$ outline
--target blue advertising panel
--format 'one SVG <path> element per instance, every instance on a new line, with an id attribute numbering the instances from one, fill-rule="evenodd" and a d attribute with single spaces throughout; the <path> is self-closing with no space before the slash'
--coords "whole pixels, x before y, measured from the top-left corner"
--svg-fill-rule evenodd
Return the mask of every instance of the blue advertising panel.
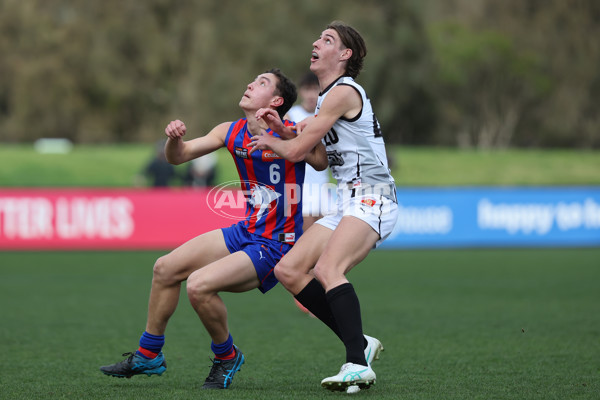
<path id="1" fill-rule="evenodd" d="M 393 232 L 382 244 L 382 248 L 462 247 L 579 247 L 600 246 L 600 187 L 557 187 L 513 188 L 480 187 L 476 188 L 398 188 L 399 217 Z"/>

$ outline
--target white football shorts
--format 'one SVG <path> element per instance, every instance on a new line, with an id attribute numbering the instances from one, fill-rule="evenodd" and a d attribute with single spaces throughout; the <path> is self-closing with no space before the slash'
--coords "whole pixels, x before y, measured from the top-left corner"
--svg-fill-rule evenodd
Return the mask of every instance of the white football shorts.
<path id="1" fill-rule="evenodd" d="M 396 202 L 382 195 L 371 195 L 367 194 L 349 198 L 341 201 L 338 196 L 337 212 L 325 215 L 324 217 L 315 222 L 334 231 L 344 216 L 353 216 L 367 223 L 378 233 L 380 238 L 375 244 L 374 248 L 378 247 L 391 233 L 395 226 L 398 216 L 398 206 Z"/>

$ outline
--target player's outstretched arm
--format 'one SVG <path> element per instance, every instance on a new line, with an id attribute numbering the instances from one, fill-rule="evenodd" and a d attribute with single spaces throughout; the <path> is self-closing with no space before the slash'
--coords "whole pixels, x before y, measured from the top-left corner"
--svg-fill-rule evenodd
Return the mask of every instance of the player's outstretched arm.
<path id="1" fill-rule="evenodd" d="M 178 165 L 217 150 L 225 145 L 225 138 L 231 122 L 225 122 L 215 127 L 206 135 L 185 142 L 183 138 L 187 132 L 187 128 L 181 120 L 170 121 L 165 130 L 165 133 L 167 137 L 167 141 L 165 145 L 165 154 L 168 162 L 175 165 Z"/>
<path id="2" fill-rule="evenodd" d="M 338 119 L 343 116 L 350 118 L 354 117 L 360 110 L 362 106 L 362 99 L 352 87 L 340 86 L 332 89 L 321 105 L 320 111 L 314 118 L 308 119 L 306 125 L 294 139 L 282 140 L 271 135 L 257 135 L 251 138 L 250 153 L 257 149 L 271 149 L 280 156 L 292 162 L 298 162 L 304 159 L 330 130 Z M 285 127 L 276 113 L 261 108 L 256 115 L 258 120 L 262 118 L 273 131 L 280 133 Z"/>

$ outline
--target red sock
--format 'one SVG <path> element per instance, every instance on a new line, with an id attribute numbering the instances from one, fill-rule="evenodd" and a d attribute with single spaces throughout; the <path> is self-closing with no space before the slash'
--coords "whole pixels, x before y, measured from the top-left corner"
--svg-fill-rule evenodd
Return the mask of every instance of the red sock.
<path id="1" fill-rule="evenodd" d="M 140 354 L 149 359 L 152 359 L 157 357 L 158 355 L 158 353 L 153 352 L 149 350 L 139 347 L 140 348 L 136 351 Z"/>
<path id="2" fill-rule="evenodd" d="M 230 360 L 234 358 L 236 354 L 234 347 L 232 346 L 230 352 L 218 355 L 215 355 L 215 359 L 222 360 Z"/>

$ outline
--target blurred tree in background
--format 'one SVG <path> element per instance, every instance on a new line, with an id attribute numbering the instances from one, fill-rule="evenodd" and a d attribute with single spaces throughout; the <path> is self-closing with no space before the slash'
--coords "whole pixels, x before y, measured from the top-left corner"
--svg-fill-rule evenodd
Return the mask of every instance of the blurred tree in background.
<path id="1" fill-rule="evenodd" d="M 443 53 L 453 51 L 458 58 L 448 60 L 452 65 L 469 69 L 468 85 L 456 87 L 456 100 L 464 104 L 463 96 L 472 94 L 479 99 L 471 110 L 456 103 L 451 120 L 441 115 L 443 121 L 456 129 L 458 119 L 462 120 L 462 128 L 453 131 L 459 142 L 472 141 L 476 137 L 497 132 L 497 145 L 504 146 L 567 147 L 596 148 L 600 146 L 600 48 L 600 2 L 593 0 L 535 0 L 481 1 L 459 0 L 438 1 L 430 0 L 427 16 L 428 24 L 437 35 L 436 44 L 441 45 L 439 34 L 445 29 L 455 38 L 448 43 L 454 50 L 436 48 L 436 57 L 443 60 Z M 439 99 L 441 103 L 454 102 L 451 94 L 443 90 L 451 88 L 443 78 L 438 87 L 444 95 Z M 479 46 L 481 54 L 464 54 L 468 46 Z M 479 121 L 468 123 L 473 111 Z M 490 116 L 490 108 L 495 110 L 496 117 Z M 505 144 L 502 137 L 512 136 Z M 487 143 L 474 141 L 484 148 Z"/>
<path id="2" fill-rule="evenodd" d="M 365 67 L 358 80 L 371 96 L 388 142 L 416 145 L 474 146 L 482 148 L 511 147 L 600 147 L 600 43 L 600 2 L 593 0 L 529 0 L 483 1 L 459 0 L 283 1 L 106 0 L 99 2 L 80 0 L 0 0 L 0 140 L 4 142 L 30 142 L 41 137 L 66 137 L 77 143 L 154 142 L 171 119 L 184 119 L 192 136 L 202 134 L 219 122 L 242 116 L 237 104 L 248 82 L 274 65 L 296 80 L 308 69 L 312 44 L 329 21 L 340 19 L 355 26 L 366 39 L 368 51 Z"/>

